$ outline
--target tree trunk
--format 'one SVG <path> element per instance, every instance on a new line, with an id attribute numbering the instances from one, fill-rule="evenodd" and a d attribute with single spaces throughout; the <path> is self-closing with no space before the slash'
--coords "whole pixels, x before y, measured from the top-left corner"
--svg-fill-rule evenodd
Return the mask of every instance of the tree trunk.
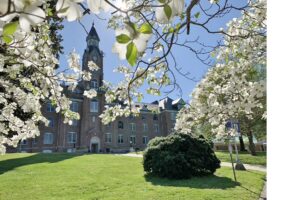
<path id="1" fill-rule="evenodd" d="M 256 156 L 257 154 L 256 155 L 255 145 L 253 141 L 253 136 L 252 131 L 250 128 L 249 131 L 247 134 L 249 141 L 249 148 L 251 155 Z"/>
<path id="2" fill-rule="evenodd" d="M 240 151 L 246 151 L 245 146 L 243 139 L 243 138 L 241 135 L 239 138 L 240 147 Z"/>

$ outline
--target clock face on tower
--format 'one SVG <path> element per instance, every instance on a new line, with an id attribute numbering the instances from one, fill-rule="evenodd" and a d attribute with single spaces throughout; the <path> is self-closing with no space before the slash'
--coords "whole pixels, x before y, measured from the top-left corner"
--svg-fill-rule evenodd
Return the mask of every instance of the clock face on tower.
<path id="1" fill-rule="evenodd" d="M 92 58 L 93 61 L 97 61 L 97 56 L 95 54 Z"/>

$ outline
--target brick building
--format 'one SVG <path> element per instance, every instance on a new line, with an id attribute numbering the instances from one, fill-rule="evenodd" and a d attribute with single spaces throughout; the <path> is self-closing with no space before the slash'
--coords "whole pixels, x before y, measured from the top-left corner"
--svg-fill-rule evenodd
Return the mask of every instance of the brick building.
<path id="1" fill-rule="evenodd" d="M 79 121 L 74 120 L 72 125 L 64 124 L 62 115 L 55 112 L 55 108 L 49 103 L 46 103 L 41 110 L 50 122 L 48 127 L 44 126 L 40 126 L 40 136 L 31 140 L 22 141 L 18 147 L 17 151 L 36 152 L 70 152 L 74 151 L 89 152 L 124 152 L 129 151 L 130 147 L 137 149 L 144 149 L 149 140 L 157 136 L 164 136 L 168 135 L 174 126 L 177 113 L 185 103 L 182 99 L 174 100 L 168 97 L 161 100 L 150 103 L 137 103 L 134 105 L 142 108 L 140 116 L 136 117 L 121 117 L 108 125 L 103 125 L 99 116 L 103 111 L 105 103 L 104 92 L 98 88 L 102 86 L 103 74 L 103 53 L 99 48 L 100 39 L 93 25 L 86 39 L 87 44 L 82 61 L 82 70 L 89 70 L 87 66 L 88 61 L 92 60 L 99 66 L 99 70 L 91 72 L 93 77 L 90 82 L 83 81 L 79 82 L 78 87 L 73 91 L 68 90 L 65 85 L 65 94 L 72 100 L 71 110 L 79 113 L 81 118 Z M 83 90 L 93 88 L 98 91 L 97 97 L 93 99 L 89 99 L 83 96 Z M 160 113 L 156 114 L 152 113 L 148 108 L 155 107 L 159 109 Z"/>

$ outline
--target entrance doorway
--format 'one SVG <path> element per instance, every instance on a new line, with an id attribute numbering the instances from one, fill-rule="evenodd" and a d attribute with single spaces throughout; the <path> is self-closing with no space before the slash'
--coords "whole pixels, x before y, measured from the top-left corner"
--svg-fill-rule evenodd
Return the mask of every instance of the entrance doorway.
<path id="1" fill-rule="evenodd" d="M 94 143 L 95 144 L 91 144 L 91 153 L 98 153 L 98 144 Z"/>
<path id="2" fill-rule="evenodd" d="M 90 147 L 91 153 L 99 153 L 100 147 L 100 141 L 99 137 L 95 136 L 91 138 L 90 143 Z"/>

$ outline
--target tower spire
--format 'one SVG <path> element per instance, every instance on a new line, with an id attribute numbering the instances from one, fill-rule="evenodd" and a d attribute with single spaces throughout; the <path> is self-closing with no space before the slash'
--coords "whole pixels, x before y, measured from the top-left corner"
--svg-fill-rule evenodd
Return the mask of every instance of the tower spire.
<path id="1" fill-rule="evenodd" d="M 93 21 L 92 26 L 89 33 L 88 34 L 87 39 L 86 37 L 86 41 L 88 45 L 89 46 L 97 46 L 97 48 L 100 41 L 100 39 L 97 32 L 95 28 L 94 22 Z"/>

